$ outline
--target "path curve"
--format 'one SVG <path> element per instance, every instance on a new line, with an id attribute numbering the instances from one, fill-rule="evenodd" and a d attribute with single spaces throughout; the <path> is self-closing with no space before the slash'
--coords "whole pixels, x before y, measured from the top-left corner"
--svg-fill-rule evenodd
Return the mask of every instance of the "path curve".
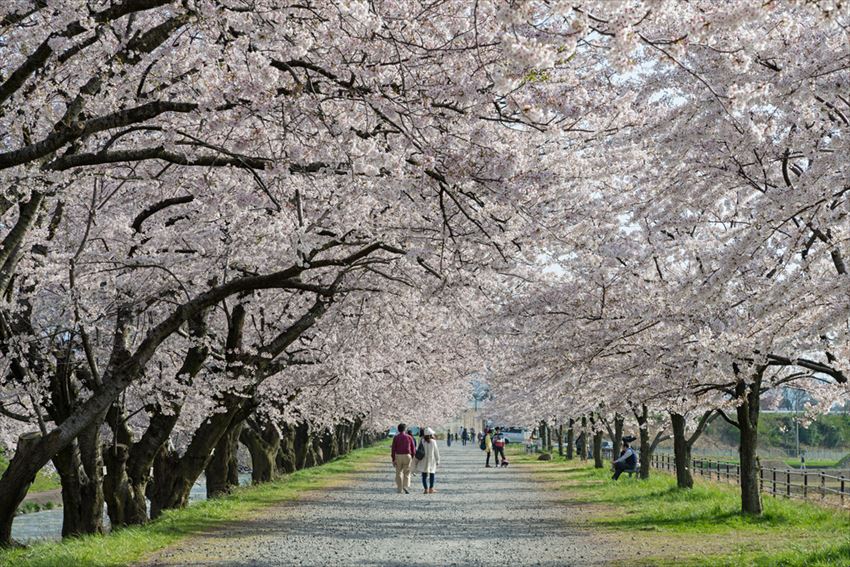
<path id="1" fill-rule="evenodd" d="M 450 448 L 441 442 L 442 465 L 437 475 L 436 494 L 424 495 L 418 477 L 409 495 L 396 493 L 388 454 L 385 461 L 366 464 L 339 487 L 311 494 L 307 498 L 271 507 L 252 519 L 197 537 L 160 553 L 145 565 L 289 566 L 367 566 L 371 567 L 408 566 L 527 566 L 600 565 L 607 545 L 595 541 L 591 533 L 568 526 L 569 507 L 556 503 L 556 496 L 525 467 L 483 468 L 483 452 L 474 445 L 453 444 Z"/>

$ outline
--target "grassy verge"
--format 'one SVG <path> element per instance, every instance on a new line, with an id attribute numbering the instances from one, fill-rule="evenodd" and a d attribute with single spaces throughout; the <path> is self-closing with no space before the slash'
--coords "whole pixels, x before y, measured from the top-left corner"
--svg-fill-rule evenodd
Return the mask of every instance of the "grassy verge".
<path id="1" fill-rule="evenodd" d="M 146 555 L 175 543 L 184 538 L 234 521 L 245 520 L 264 508 L 286 500 L 293 500 L 309 490 L 327 487 L 339 481 L 338 475 L 355 471 L 358 466 L 387 452 L 387 445 L 383 442 L 373 447 L 355 451 L 351 454 L 321 466 L 296 472 L 271 483 L 236 489 L 232 495 L 219 499 L 201 502 L 186 509 L 167 512 L 160 518 L 146 526 L 127 528 L 105 536 L 89 536 L 61 542 L 39 544 L 23 549 L 0 551 L 0 567 L 66 567 L 72 565 L 103 566 L 124 566 L 138 561 Z"/>
<path id="2" fill-rule="evenodd" d="M 763 516 L 758 518 L 743 517 L 740 512 L 739 494 L 736 487 L 697 480 L 693 490 L 678 490 L 672 476 L 654 471 L 651 478 L 645 481 L 623 477 L 617 482 L 611 481 L 608 469 L 593 469 L 592 462 L 566 461 L 555 456 L 553 461 L 536 461 L 536 456 L 516 452 L 512 462 L 528 464 L 563 494 L 564 503 L 582 511 L 574 520 L 583 527 L 610 533 L 625 544 L 622 552 L 630 557 L 623 563 L 645 565 L 685 565 L 850 566 L 850 512 L 818 506 L 804 502 L 765 498 Z"/>
<path id="3" fill-rule="evenodd" d="M 43 492 L 60 488 L 59 476 L 54 473 L 48 473 L 42 470 L 38 472 L 35 479 L 28 492 L 31 493 Z M 8 459 L 0 452 L 0 474 L 1 476 L 8 466 Z"/>

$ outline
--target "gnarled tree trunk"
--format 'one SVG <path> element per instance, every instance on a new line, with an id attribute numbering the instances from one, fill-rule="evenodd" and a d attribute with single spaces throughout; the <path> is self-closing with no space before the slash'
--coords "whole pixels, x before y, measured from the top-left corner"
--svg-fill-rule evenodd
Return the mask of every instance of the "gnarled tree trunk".
<path id="1" fill-rule="evenodd" d="M 217 498 L 230 493 L 232 489 L 239 486 L 237 456 L 238 444 L 243 422 L 239 420 L 234 420 L 220 437 L 205 468 L 206 478 L 206 490 L 208 499 Z"/>
<path id="2" fill-rule="evenodd" d="M 240 440 L 249 450 L 252 461 L 252 483 L 257 484 L 273 480 L 278 474 L 278 466 L 276 460 L 281 453 L 281 437 L 276 428 L 270 424 L 261 425 L 253 420 L 248 420 L 241 431 Z"/>
<path id="3" fill-rule="evenodd" d="M 278 473 L 290 473 L 295 472 L 296 468 L 295 435 L 295 427 L 288 424 L 284 424 L 280 426 L 281 432 L 281 437 L 279 450 L 276 456 L 276 464 Z"/>
<path id="4" fill-rule="evenodd" d="M 68 537 L 103 533 L 104 496 L 103 491 L 103 463 L 100 443 L 99 422 L 83 431 L 77 439 L 58 453 L 53 460 L 60 478 L 62 488 L 63 514 L 62 537 Z"/>
<path id="5" fill-rule="evenodd" d="M 12 544 L 11 535 L 12 519 L 36 476 L 37 470 L 31 471 L 20 468 L 14 469 L 10 466 L 4 473 L 2 477 L 8 488 L 0 493 L 0 516 L 3 520 L 0 524 L 0 548 Z M 17 442 L 15 456 L 12 461 L 24 462 L 32 446 L 42 438 L 41 434 L 37 432 L 30 432 L 21 435 Z"/>
<path id="6" fill-rule="evenodd" d="M 566 454 L 566 458 L 571 461 L 574 457 L 575 435 L 574 427 L 575 421 L 570 417 L 567 431 Z"/>

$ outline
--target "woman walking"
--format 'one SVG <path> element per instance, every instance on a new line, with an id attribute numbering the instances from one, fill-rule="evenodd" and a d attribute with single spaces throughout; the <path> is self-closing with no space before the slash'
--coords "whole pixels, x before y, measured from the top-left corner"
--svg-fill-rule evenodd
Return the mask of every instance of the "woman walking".
<path id="1" fill-rule="evenodd" d="M 491 468 L 490 462 L 491 454 L 493 450 L 493 444 L 491 434 L 489 429 L 485 430 L 484 437 L 481 443 L 481 447 L 486 453 L 486 461 L 485 468 Z"/>
<path id="2" fill-rule="evenodd" d="M 434 487 L 436 470 L 440 463 L 440 457 L 434 431 L 430 427 L 425 429 L 425 433 L 420 445 L 424 448 L 424 454 L 421 459 L 417 458 L 416 463 L 415 470 L 421 474 L 422 482 L 425 494 L 432 494 L 435 492 Z M 421 454 L 421 451 L 417 450 L 417 457 Z"/>

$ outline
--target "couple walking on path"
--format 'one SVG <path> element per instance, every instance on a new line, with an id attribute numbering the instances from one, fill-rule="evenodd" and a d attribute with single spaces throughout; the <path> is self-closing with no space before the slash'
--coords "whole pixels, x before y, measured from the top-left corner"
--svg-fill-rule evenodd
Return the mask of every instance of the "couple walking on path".
<path id="1" fill-rule="evenodd" d="M 395 476 L 397 492 L 409 494 L 412 472 L 420 473 L 425 494 L 435 493 L 434 487 L 436 470 L 440 463 L 440 457 L 434 431 L 427 427 L 417 449 L 413 436 L 408 432 L 405 424 L 401 423 L 398 427 L 398 433 L 393 440 L 391 450 L 391 457 L 396 472 Z"/>
<path id="2" fill-rule="evenodd" d="M 486 452 L 485 468 L 491 468 L 490 461 L 491 453 L 495 452 L 495 465 L 500 467 L 500 461 L 499 457 L 501 456 L 501 466 L 504 467 L 508 466 L 508 462 L 505 456 L 504 450 L 507 440 L 501 430 L 498 426 L 493 434 L 489 429 L 485 431 L 484 437 L 481 442 L 480 448 Z"/>

